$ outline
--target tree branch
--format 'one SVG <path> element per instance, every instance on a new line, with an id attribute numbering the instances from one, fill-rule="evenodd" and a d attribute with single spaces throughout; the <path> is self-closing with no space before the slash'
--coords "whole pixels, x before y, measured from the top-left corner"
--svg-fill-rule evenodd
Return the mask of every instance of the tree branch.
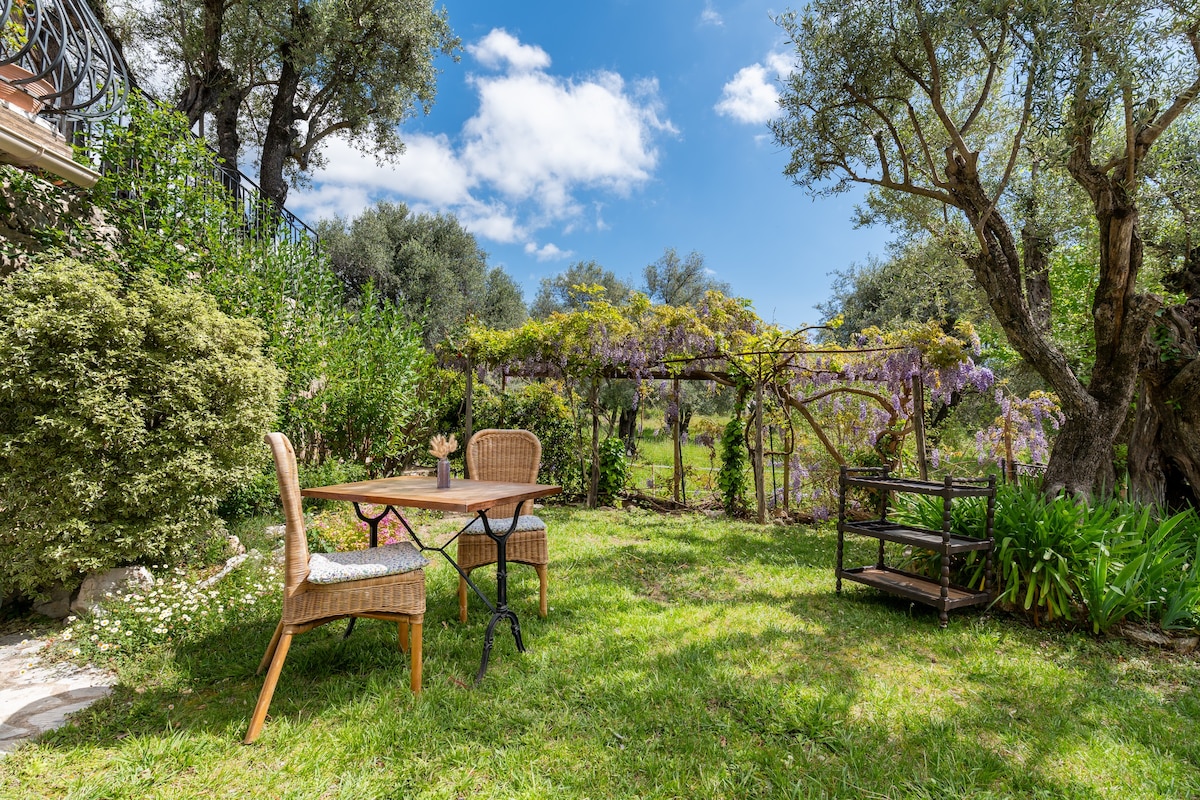
<path id="1" fill-rule="evenodd" d="M 1167 128 L 1195 102 L 1200 93 L 1200 74 L 1191 85 L 1177 96 L 1170 106 L 1158 116 L 1156 120 L 1137 133 L 1137 146 L 1140 153 L 1144 153 Z M 1196 29 L 1188 30 L 1187 35 L 1198 65 L 1200 65 L 1200 38 Z"/>
<path id="2" fill-rule="evenodd" d="M 989 49 L 981 34 L 976 26 L 971 26 L 972 33 L 981 48 L 988 56 L 988 71 L 978 99 L 974 107 L 961 126 L 961 132 L 965 135 L 972 126 L 985 105 L 990 93 L 993 82 L 998 69 L 998 58 L 1007 38 L 1008 26 L 1007 18 L 1004 18 L 1001 23 L 1002 27 L 999 41 L 994 51 Z"/>

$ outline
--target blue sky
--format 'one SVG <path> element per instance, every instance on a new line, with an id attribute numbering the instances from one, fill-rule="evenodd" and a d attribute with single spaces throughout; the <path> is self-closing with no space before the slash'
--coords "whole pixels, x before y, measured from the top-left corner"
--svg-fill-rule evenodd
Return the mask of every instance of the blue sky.
<path id="1" fill-rule="evenodd" d="M 337 214 L 349 219 L 379 200 L 403 201 L 416 211 L 453 213 L 474 233 L 493 265 L 505 268 L 532 301 L 541 278 L 556 275 L 577 260 L 593 260 L 638 287 L 645 267 L 673 246 L 682 255 L 699 250 L 715 277 L 730 284 L 734 294 L 751 299 L 759 316 L 789 328 L 818 321 L 814 304 L 828 299 L 830 272 L 884 251 L 886 230 L 854 230 L 849 221 L 858 194 L 813 199 L 781 174 L 789 156 L 772 142 L 767 127 L 780 79 L 792 63 L 773 14 L 784 9 L 748 2 L 598 0 L 594 2 L 451 0 L 446 5 L 451 26 L 464 45 L 459 62 L 441 58 L 437 100 L 430 114 L 413 120 L 402 128 L 408 151 L 393 164 L 382 165 L 336 141 L 328 149 L 329 165 L 315 175 L 312 187 L 292 190 L 287 205 L 309 222 Z"/>

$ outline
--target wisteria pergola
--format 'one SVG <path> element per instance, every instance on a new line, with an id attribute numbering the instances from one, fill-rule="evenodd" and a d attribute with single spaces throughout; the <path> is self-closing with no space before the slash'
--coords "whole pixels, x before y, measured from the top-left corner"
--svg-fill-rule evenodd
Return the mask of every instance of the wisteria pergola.
<path id="1" fill-rule="evenodd" d="M 993 380 L 990 370 L 977 366 L 972 357 L 979 346 L 968 328 L 953 337 L 932 323 L 897 334 L 867 333 L 854 348 L 819 345 L 810 340 L 811 329 L 788 331 L 763 323 L 743 301 L 711 292 L 697 307 L 652 306 L 645 297 L 633 292 L 627 302 L 617 305 L 600 298 L 588 300 L 581 308 L 503 332 L 472 325 L 445 358 L 467 374 L 465 437 L 473 434 L 473 382 L 477 369 L 496 369 L 505 377 L 561 379 L 586 398 L 592 421 L 592 462 L 587 503 L 594 506 L 599 472 L 599 388 L 607 381 L 626 378 L 642 385 L 650 381 L 671 381 L 672 397 L 678 402 L 681 381 L 706 381 L 738 389 L 754 399 L 748 434 L 759 522 L 766 522 L 764 407 L 769 398 L 800 416 L 836 463 L 846 463 L 843 455 L 827 435 L 809 406 L 838 394 L 858 395 L 876 406 L 868 434 L 877 446 L 886 435 L 885 451 L 897 455 L 907 434 L 915 435 L 917 470 L 926 477 L 927 457 L 923 419 L 926 393 L 944 399 L 965 388 L 986 389 Z M 678 413 L 673 420 L 674 458 L 673 490 L 678 501 L 683 471 Z"/>

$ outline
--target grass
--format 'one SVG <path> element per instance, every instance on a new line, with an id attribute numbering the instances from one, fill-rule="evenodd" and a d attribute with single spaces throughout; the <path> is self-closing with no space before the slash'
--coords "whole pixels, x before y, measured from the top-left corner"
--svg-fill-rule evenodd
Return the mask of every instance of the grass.
<path id="1" fill-rule="evenodd" d="M 638 455 L 630 464 L 630 485 L 639 491 L 650 495 L 669 496 L 671 492 L 674 459 L 673 446 L 670 436 L 643 435 L 638 441 Z M 683 463 L 686 471 L 685 482 L 687 497 L 693 501 L 716 496 L 716 472 L 720 465 L 719 455 L 710 460 L 708 448 L 690 441 L 682 446 Z"/>
<path id="2" fill-rule="evenodd" d="M 472 686 L 487 618 L 476 601 L 468 625 L 457 623 L 454 573 L 443 563 L 430 568 L 425 638 L 425 691 L 410 695 L 406 660 L 395 648 L 395 627 L 367 620 L 344 642 L 339 623 L 299 637 L 288 658 L 264 733 L 255 747 L 239 745 L 261 681 L 253 674 L 279 612 L 274 594 L 213 635 L 171 641 L 118 660 L 121 682 L 115 693 L 63 729 L 0 760 L 0 796 L 7 798 L 325 797 L 637 798 L 1179 798 L 1200 795 L 1200 679 L 1195 660 L 1074 633 L 1037 631 L 1000 616 L 959 611 L 941 631 L 933 612 L 851 585 L 840 598 L 833 593 L 834 534 L 830 528 L 765 527 L 692 516 L 548 508 L 552 553 L 550 618 L 536 617 L 537 580 L 531 568 L 513 567 L 509 594 L 520 617 L 529 652 L 519 655 L 507 630 L 501 632 L 483 685 Z M 847 561 L 871 560 L 872 544 L 855 542 Z"/>

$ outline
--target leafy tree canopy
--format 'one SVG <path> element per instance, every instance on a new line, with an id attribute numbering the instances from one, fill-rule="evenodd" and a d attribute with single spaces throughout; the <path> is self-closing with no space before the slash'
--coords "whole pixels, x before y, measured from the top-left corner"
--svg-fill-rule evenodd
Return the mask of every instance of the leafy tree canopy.
<path id="1" fill-rule="evenodd" d="M 672 306 L 696 305 L 704 299 L 707 292 L 714 291 L 726 295 L 732 293 L 729 285 L 712 277 L 711 271 L 705 266 L 703 255 L 696 251 L 691 252 L 681 260 L 675 248 L 668 247 L 657 261 L 645 267 L 644 273 L 646 293 L 650 299 Z"/>
<path id="2" fill-rule="evenodd" d="M 1059 396 L 1066 417 L 1050 461 L 1046 488 L 1084 494 L 1112 482 L 1113 441 L 1133 403 L 1146 338 L 1162 303 L 1142 283 L 1145 247 L 1140 226 L 1155 149 L 1165 133 L 1193 119 L 1200 90 L 1200 13 L 1191 5 L 1150 0 L 1106 0 L 1069 4 L 952 0 L 897 2 L 814 0 L 802 12 L 788 12 L 777 19 L 795 47 L 797 63 L 780 101 L 784 113 L 771 126 L 777 142 L 792 152 L 785 174 L 816 193 L 838 192 L 858 183 L 918 214 L 919 227 L 937 231 L 973 272 L 1009 342 Z M 1078 217 L 1071 223 L 1071 203 L 1086 210 L 1096 233 L 1096 274 L 1091 305 L 1094 351 L 1089 370 L 1078 371 L 1056 340 L 1051 323 L 1051 267 L 1057 247 L 1080 243 Z M 1184 430 L 1165 418 L 1195 392 L 1173 382 L 1174 374 L 1161 376 L 1157 386 L 1166 396 L 1138 407 L 1157 405 L 1167 416 L 1146 425 Z M 1193 486 L 1200 485 L 1200 463 L 1186 453 L 1190 446 L 1163 455 Z"/>
<path id="3" fill-rule="evenodd" d="M 288 178 L 299 180 L 321 162 L 321 151 L 328 137 L 338 133 L 357 148 L 387 158 L 404 150 L 397 126 L 420 110 L 427 112 L 434 99 L 436 83 L 435 55 L 456 53 L 460 43 L 450 29 L 445 12 L 427 0 L 154 0 L 146 4 L 129 4 L 123 24 L 129 40 L 137 40 L 141 57 L 131 51 L 135 71 L 147 75 L 169 69 L 180 108 L 193 124 L 211 115 L 219 150 L 228 165 L 240 164 L 242 140 L 250 139 L 258 153 L 259 183 L 266 195 L 282 206 L 288 193 Z"/>
<path id="4" fill-rule="evenodd" d="M 970 273 L 959 260 L 929 237 L 893 248 L 890 257 L 883 259 L 871 256 L 864 265 L 852 265 L 846 270 L 835 271 L 831 299 L 817 306 L 823 315 L 822 324 L 839 323 L 828 335 L 834 340 L 848 345 L 855 332 L 873 327 L 886 330 L 900 328 L 907 323 L 935 321 L 949 333 L 961 319 L 978 324 L 988 316 L 982 299 Z"/>
<path id="5" fill-rule="evenodd" d="M 427 345 L 434 345 L 472 317 L 490 327 L 505 329 L 522 323 L 527 316 L 521 293 L 514 281 L 500 269 L 487 266 L 487 253 L 480 248 L 472 234 L 451 215 L 412 214 L 404 204 L 379 203 L 348 223 L 340 218 L 324 222 L 318 227 L 334 267 L 352 295 L 359 295 L 370 281 L 384 297 L 401 302 L 411 313 L 424 315 L 423 330 Z"/>
<path id="6" fill-rule="evenodd" d="M 581 291 L 587 287 L 602 287 L 604 299 L 619 304 L 628 294 L 631 287 L 595 261 L 590 260 L 573 263 L 563 272 L 551 278 L 543 278 L 530 312 L 535 319 L 545 319 L 555 312 L 563 312 L 583 307 L 589 299 L 595 299 L 595 292 Z"/>

